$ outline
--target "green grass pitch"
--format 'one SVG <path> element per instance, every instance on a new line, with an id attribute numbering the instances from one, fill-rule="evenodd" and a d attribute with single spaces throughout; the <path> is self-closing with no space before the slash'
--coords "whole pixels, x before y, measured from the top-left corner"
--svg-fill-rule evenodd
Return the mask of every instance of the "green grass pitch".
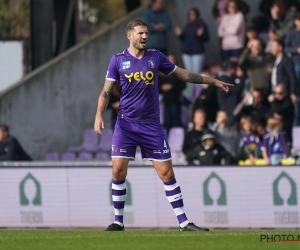
<path id="1" fill-rule="evenodd" d="M 6 230 L 0 230 L 0 250 L 16 250 L 55 249 L 70 249 L 75 250 L 104 249 L 137 250 L 141 249 L 170 250 L 184 249 L 227 250 L 245 249 L 258 250 L 262 249 L 271 250 L 283 249 L 294 250 L 300 250 L 300 242 L 288 242 L 264 243 L 260 242 L 260 234 L 276 235 L 291 234 L 297 237 L 300 231 L 294 230 L 213 230 L 209 232 L 180 232 L 176 230 L 129 230 L 122 232 L 107 232 L 96 230 L 48 230 L 44 229 L 38 230 L 15 230 L 10 229 Z"/>

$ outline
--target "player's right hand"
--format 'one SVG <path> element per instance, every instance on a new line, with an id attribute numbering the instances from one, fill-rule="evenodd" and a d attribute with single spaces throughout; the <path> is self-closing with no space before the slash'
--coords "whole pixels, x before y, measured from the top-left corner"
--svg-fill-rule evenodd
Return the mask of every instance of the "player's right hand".
<path id="1" fill-rule="evenodd" d="M 104 122 L 102 116 L 96 116 L 95 118 L 94 127 L 94 131 L 98 134 L 102 135 L 103 134 L 101 130 L 102 129 L 104 129 Z"/>

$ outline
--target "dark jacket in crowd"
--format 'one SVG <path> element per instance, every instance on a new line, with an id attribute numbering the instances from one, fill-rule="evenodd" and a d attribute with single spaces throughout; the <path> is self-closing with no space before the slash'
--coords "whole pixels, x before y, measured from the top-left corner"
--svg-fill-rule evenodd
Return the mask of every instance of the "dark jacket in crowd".
<path id="1" fill-rule="evenodd" d="M 261 122 L 265 124 L 266 122 L 266 115 L 270 110 L 270 106 L 269 102 L 266 101 L 266 102 L 262 104 L 259 108 L 254 108 L 252 105 L 248 106 L 244 106 L 241 111 L 239 115 L 239 119 L 240 118 L 244 116 L 250 116 L 252 120 L 252 122 Z"/>
<path id="2" fill-rule="evenodd" d="M 9 136 L 6 142 L 0 142 L 0 161 L 30 161 L 32 160 L 30 156 L 26 153 L 16 138 Z"/>
<path id="3" fill-rule="evenodd" d="M 190 130 L 192 131 L 187 131 L 185 135 L 182 151 L 188 158 L 190 154 L 191 154 L 193 149 L 198 145 L 201 145 L 202 141 L 201 140 L 203 133 L 204 129 L 203 131 L 197 131 L 194 129 Z"/>
<path id="4" fill-rule="evenodd" d="M 259 6 L 259 10 L 265 15 L 270 17 L 271 15 L 270 10 L 272 7 L 275 1 L 276 0 L 262 0 Z M 299 11 L 300 6 L 300 2 L 297 0 L 285 0 L 285 1 L 288 6 L 288 7 L 293 6 L 295 6 Z"/>
<path id="5" fill-rule="evenodd" d="M 204 43 L 209 41 L 209 33 L 208 28 L 205 22 L 201 19 L 198 20 L 192 23 L 188 23 L 183 30 L 182 34 L 178 37 L 181 39 L 182 43 L 182 52 L 186 54 L 192 55 L 193 54 L 200 54 L 204 53 Z M 197 36 L 197 31 L 200 27 L 204 29 L 202 36 Z"/>
<path id="6" fill-rule="evenodd" d="M 143 14 L 143 21 L 147 24 L 148 28 L 149 36 L 147 43 L 147 47 L 160 50 L 166 50 L 167 48 L 167 34 L 172 28 L 171 20 L 168 13 L 164 10 L 160 11 L 154 11 L 152 10 L 150 5 L 149 9 L 148 7 Z M 153 27 L 152 26 L 153 22 L 155 24 L 160 23 L 164 23 L 164 28 L 160 31 L 155 31 Z"/>
<path id="7" fill-rule="evenodd" d="M 287 36 L 285 42 L 285 52 L 290 53 L 293 59 L 295 64 L 300 64 L 300 54 L 298 53 L 298 49 L 300 46 L 300 31 L 299 31 L 295 29 L 291 31 L 290 31 Z"/>
<path id="8" fill-rule="evenodd" d="M 288 55 L 284 55 L 282 58 L 281 62 L 277 65 L 277 84 L 284 84 L 290 94 L 294 94 L 297 95 L 299 91 L 299 83 L 297 83 L 296 77 L 294 69 L 294 63 L 292 58 L 287 56 Z"/>
<path id="9" fill-rule="evenodd" d="M 267 113 L 267 118 L 271 117 L 276 113 L 283 117 L 282 119 L 283 129 L 283 130 L 287 133 L 288 139 L 292 141 L 292 130 L 294 118 L 294 105 L 291 100 L 289 96 L 286 97 L 286 98 L 281 101 L 275 99 L 274 101 L 270 103 L 270 110 L 268 114 Z"/>
<path id="10" fill-rule="evenodd" d="M 268 90 L 269 88 L 269 82 L 270 74 L 271 73 L 267 72 L 267 67 L 271 65 L 274 60 L 274 58 L 271 54 L 263 52 L 259 55 L 258 56 L 254 56 L 251 52 L 249 48 L 245 48 L 242 54 L 239 59 L 239 63 L 243 69 L 247 70 L 249 74 L 250 82 L 252 88 L 255 89 L 260 88 L 258 89 Z"/>
<path id="11" fill-rule="evenodd" d="M 230 88 L 230 90 L 227 94 L 219 89 L 218 88 L 217 92 L 219 107 L 227 112 L 228 115 L 229 125 L 231 125 L 236 122 L 235 121 L 235 117 L 233 115 L 233 111 L 238 104 L 241 100 L 242 94 L 244 89 L 244 85 L 245 77 L 243 76 L 240 77 L 236 76 L 231 76 L 225 72 L 220 72 L 217 77 L 217 79 L 224 82 L 229 83 L 234 85 L 234 87 Z"/>
<path id="12" fill-rule="evenodd" d="M 200 95 L 195 101 L 193 107 L 193 114 L 196 109 L 200 108 L 205 110 L 206 116 L 208 122 L 214 122 L 216 118 L 217 111 L 219 110 L 219 106 L 217 96 L 217 88 L 211 85 L 208 85 L 208 87 L 203 89 Z"/>
<path id="13" fill-rule="evenodd" d="M 294 27 L 295 12 L 289 11 L 291 12 L 287 12 L 284 17 L 276 19 L 277 20 L 271 19 L 270 24 L 270 29 L 275 30 L 276 30 L 276 34 L 277 34 L 279 39 L 284 39 L 290 30 L 292 30 Z"/>
<path id="14" fill-rule="evenodd" d="M 159 80 L 160 92 L 163 96 L 163 103 L 167 105 L 177 104 L 181 104 L 181 98 L 180 98 L 182 90 L 185 88 L 186 83 L 179 80 L 173 77 L 167 76 L 159 76 Z M 161 91 L 161 86 L 166 83 L 171 84 L 173 88 L 170 91 L 166 92 Z"/>
<path id="15" fill-rule="evenodd" d="M 228 165 L 232 163 L 232 157 L 228 153 L 220 144 L 216 143 L 216 139 L 214 137 L 213 132 L 207 129 L 203 132 L 201 139 L 201 143 L 196 145 L 193 149 L 192 148 L 187 156 L 186 154 L 186 159 L 189 165 L 203 165 L 207 166 L 220 165 Z M 212 138 L 212 136 L 215 142 L 211 147 L 208 147 L 204 142 L 206 138 Z"/>

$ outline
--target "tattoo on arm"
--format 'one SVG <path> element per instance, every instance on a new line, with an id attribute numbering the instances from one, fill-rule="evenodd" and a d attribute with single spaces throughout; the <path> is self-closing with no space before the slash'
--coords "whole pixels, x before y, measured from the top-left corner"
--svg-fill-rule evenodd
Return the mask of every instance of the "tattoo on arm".
<path id="1" fill-rule="evenodd" d="M 175 71 L 169 75 L 172 77 L 174 77 L 180 79 L 177 73 Z"/>
<path id="2" fill-rule="evenodd" d="M 188 77 L 189 82 L 194 83 L 202 84 L 203 82 L 203 77 L 200 75 L 194 73 L 190 73 L 189 72 Z"/>
<path id="3" fill-rule="evenodd" d="M 105 99 L 109 100 L 115 84 L 115 81 L 106 80 L 102 91 L 100 95 L 101 97 L 102 95 Z"/>

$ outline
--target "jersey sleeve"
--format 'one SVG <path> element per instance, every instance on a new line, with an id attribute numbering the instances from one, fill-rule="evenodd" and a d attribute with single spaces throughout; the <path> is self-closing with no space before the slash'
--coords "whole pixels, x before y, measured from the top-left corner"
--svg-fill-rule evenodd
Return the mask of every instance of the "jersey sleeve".
<path id="1" fill-rule="evenodd" d="M 106 79 L 108 80 L 115 81 L 119 80 L 120 76 L 119 75 L 117 63 L 117 60 L 115 56 L 113 56 L 110 61 L 107 72 Z"/>
<path id="2" fill-rule="evenodd" d="M 159 67 L 158 69 L 163 73 L 166 75 L 170 75 L 172 73 L 176 70 L 177 66 L 169 61 L 168 59 L 163 53 L 159 52 L 160 56 L 159 63 Z"/>

